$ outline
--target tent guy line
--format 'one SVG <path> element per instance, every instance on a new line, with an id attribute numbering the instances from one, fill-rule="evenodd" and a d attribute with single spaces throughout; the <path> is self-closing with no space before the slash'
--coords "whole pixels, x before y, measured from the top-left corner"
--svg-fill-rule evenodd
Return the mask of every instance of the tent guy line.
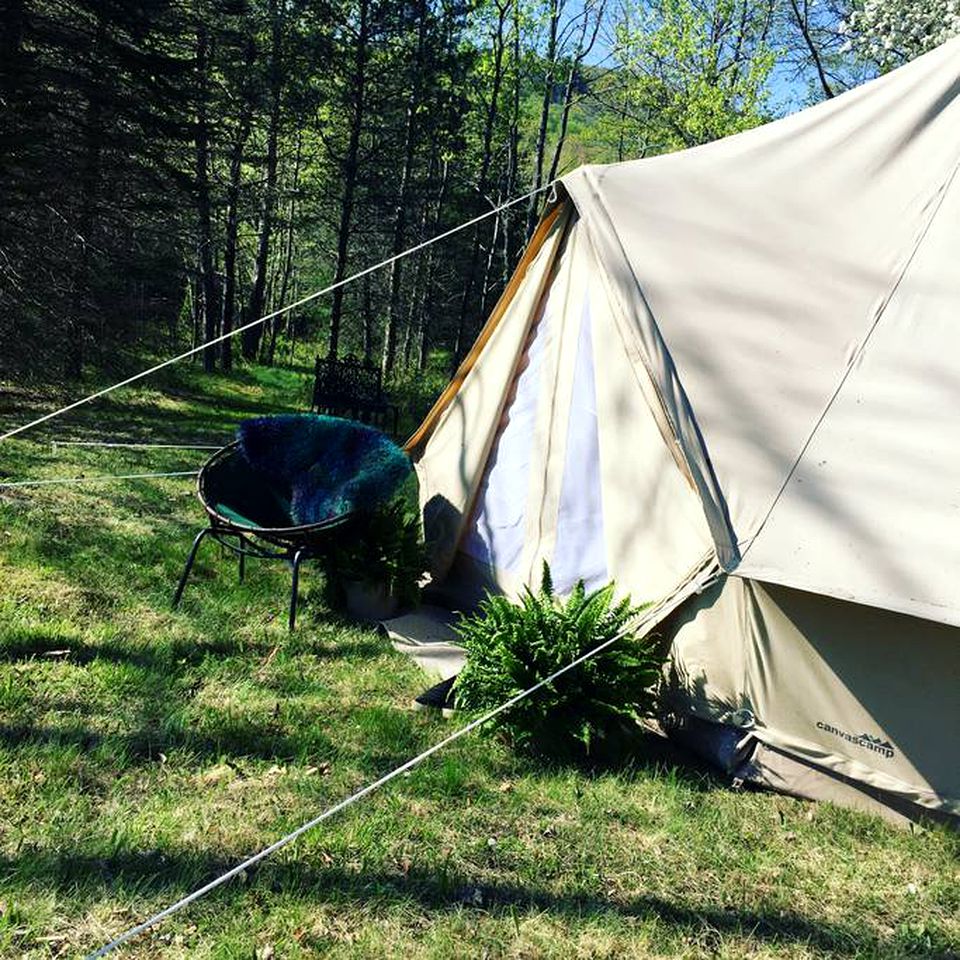
<path id="1" fill-rule="evenodd" d="M 166 443 L 162 442 L 154 443 L 99 441 L 71 440 L 51 440 L 50 443 L 53 448 L 60 446 L 76 446 L 106 448 L 151 449 L 176 449 L 219 450 L 225 444 L 177 443 Z"/>
<path id="2" fill-rule="evenodd" d="M 557 679 L 621 640 L 629 633 L 635 634 L 644 632 L 656 623 L 663 607 L 672 604 L 672 597 L 646 609 L 634 624 L 568 663 L 537 683 L 475 719 L 406 762 L 342 800 L 288 834 L 243 861 L 223 874 L 132 928 L 87 956 L 86 960 L 98 960 L 232 879 L 294 841 L 321 823 L 415 767 L 439 751 L 503 713 Z M 691 585 L 703 571 L 699 570 L 692 575 Z M 700 590 L 709 584 L 700 584 Z"/>
<path id="3" fill-rule="evenodd" d="M 4 489 L 55 485 L 78 484 L 102 481 L 147 479 L 198 476 L 199 470 L 191 470 L 189 471 L 159 472 L 121 475 L 100 475 L 66 478 L 36 479 L 7 482 L 0 482 L 0 490 Z"/>
<path id="4" fill-rule="evenodd" d="M 141 380 L 162 369 L 201 352 L 257 326 L 315 300 L 335 290 L 417 252 L 547 190 L 554 190 L 557 182 L 552 180 L 521 196 L 512 199 L 476 217 L 390 257 L 265 315 L 144 370 L 134 375 L 6 432 L 0 435 L 0 442 L 4 441 L 106 395 L 118 389 Z"/>

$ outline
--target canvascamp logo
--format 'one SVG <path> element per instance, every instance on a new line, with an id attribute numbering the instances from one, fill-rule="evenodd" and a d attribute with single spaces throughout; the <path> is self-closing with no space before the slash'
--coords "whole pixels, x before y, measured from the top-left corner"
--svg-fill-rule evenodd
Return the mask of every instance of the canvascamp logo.
<path id="1" fill-rule="evenodd" d="M 852 744 L 881 755 L 887 759 L 893 758 L 895 752 L 892 744 L 887 740 L 883 740 L 866 733 L 855 736 L 828 723 L 818 721 L 816 725 L 818 729 L 842 739 Z"/>

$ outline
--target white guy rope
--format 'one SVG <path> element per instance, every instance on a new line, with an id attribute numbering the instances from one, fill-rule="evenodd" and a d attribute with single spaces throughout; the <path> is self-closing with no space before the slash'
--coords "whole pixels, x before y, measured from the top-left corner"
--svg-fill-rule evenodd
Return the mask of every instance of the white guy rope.
<path id="1" fill-rule="evenodd" d="M 559 669 L 544 679 L 456 731 L 410 760 L 331 807 L 319 815 L 208 883 L 141 923 L 133 927 L 89 955 L 85 960 L 97 960 L 222 885 L 292 842 L 324 821 L 378 789 L 452 743 L 503 713 L 563 675 L 609 647 L 629 633 L 637 632 L 652 621 L 663 604 L 647 610 L 635 628 L 627 628 Z"/>
<path id="2" fill-rule="evenodd" d="M 474 218 L 332 284 L 267 314 L 116 383 L 0 435 L 0 442 L 7 440 L 38 425 L 100 398 L 118 389 L 138 381 L 166 367 L 203 351 L 243 332 L 308 303 L 337 289 L 430 246 L 435 243 L 524 201 L 541 192 L 555 187 L 556 181 L 551 181 L 521 196 L 508 201 Z"/>
<path id="3" fill-rule="evenodd" d="M 79 484 L 93 482 L 119 480 L 127 480 L 195 476 L 199 473 L 198 469 L 189 471 L 159 472 L 121 475 L 99 475 L 68 478 L 60 478 L 6 482 L 0 482 L 0 489 L 30 487 L 67 484 Z"/>
<path id="4" fill-rule="evenodd" d="M 223 445 L 191 443 L 147 443 L 125 442 L 89 441 L 77 440 L 50 440 L 52 447 L 65 446 L 75 446 L 109 448 L 152 449 L 186 449 L 209 450 L 220 450 Z"/>

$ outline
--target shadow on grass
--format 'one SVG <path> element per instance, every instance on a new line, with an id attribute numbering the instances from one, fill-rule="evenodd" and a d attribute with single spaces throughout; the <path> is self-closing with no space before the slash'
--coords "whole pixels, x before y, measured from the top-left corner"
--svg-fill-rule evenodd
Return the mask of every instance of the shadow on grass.
<path id="1" fill-rule="evenodd" d="M 172 440 L 202 439 L 210 435 L 212 416 L 218 415 L 231 427 L 239 417 L 281 410 L 292 412 L 306 409 L 309 402 L 312 369 L 304 365 L 259 367 L 256 371 L 243 367 L 237 368 L 227 377 L 220 375 L 208 380 L 198 371 L 167 371 L 151 378 L 143 386 L 196 408 L 172 415 L 169 409 L 143 410 L 131 405 L 129 393 L 112 396 L 105 401 L 71 415 L 67 419 L 32 432 L 30 436 L 38 440 L 68 433 L 77 439 L 104 439 L 105 426 L 110 432 L 111 439 L 134 441 L 159 437 Z M 15 387 L 0 384 L 0 421 L 8 428 L 19 426 L 60 405 L 69 403 L 112 382 L 113 376 L 101 381 Z M 251 398 L 236 395 L 236 387 L 262 390 L 262 396 Z M 195 435 L 188 433 L 200 429 L 203 433 Z"/>
<path id="2" fill-rule="evenodd" d="M 105 732 L 85 723 L 50 724 L 31 722 L 29 714 L 0 725 L 0 746 L 13 751 L 72 748 L 83 751 L 105 750 L 121 770 L 155 762 L 160 755 L 183 750 L 205 763 L 227 757 L 283 762 L 301 760 L 328 761 L 340 756 L 343 745 L 336 745 L 314 719 L 301 725 L 280 709 L 291 690 L 291 678 L 274 678 L 253 667 L 248 678 L 276 701 L 276 717 L 245 719 L 225 711 L 189 718 L 181 713 L 205 678 L 190 671 L 206 660 L 254 656 L 264 664 L 289 641 L 291 654 L 321 661 L 382 656 L 384 643 L 362 635 L 329 644 L 302 637 L 253 642 L 225 637 L 195 643 L 181 639 L 159 649 L 108 641 L 87 644 L 78 638 L 30 632 L 0 642 L 0 664 L 49 660 L 87 666 L 101 662 L 142 671 L 128 680 L 136 687 L 128 709 L 133 718 L 127 730 Z M 360 763 L 363 774 L 379 775 L 385 767 L 407 759 L 408 742 L 388 743 L 386 751 L 373 749 Z M 44 706 L 75 714 L 83 703 L 74 698 L 63 701 L 46 699 Z M 406 719 L 404 711 L 390 711 Z"/>
<path id="3" fill-rule="evenodd" d="M 74 747 L 86 753 L 104 747 L 115 758 L 123 758 L 122 768 L 156 762 L 162 754 L 169 754 L 177 750 L 187 751 L 199 760 L 208 762 L 227 757 L 238 759 L 247 758 L 287 762 L 308 758 L 312 761 L 329 761 L 337 755 L 337 747 L 325 736 L 312 729 L 309 736 L 292 736 L 263 725 L 239 722 L 232 723 L 227 720 L 215 726 L 198 730 L 145 727 L 123 733 L 102 733 L 83 726 L 50 726 L 25 723 L 0 725 L 0 744 L 7 748 L 29 747 Z"/>
<path id="4" fill-rule="evenodd" d="M 105 749 L 120 759 L 122 768 L 155 762 L 159 754 L 183 750 L 205 761 L 227 756 L 284 762 L 302 758 L 331 760 L 339 756 L 372 780 L 461 725 L 461 719 L 437 730 L 425 728 L 415 714 L 388 704 L 362 703 L 341 710 L 340 722 L 354 721 L 363 725 L 362 749 L 359 753 L 331 741 L 312 721 L 296 729 L 284 729 L 288 718 L 240 720 L 226 712 L 189 721 L 180 713 L 204 678 L 190 672 L 208 660 L 251 659 L 265 663 L 277 653 L 319 661 L 360 660 L 385 655 L 390 646 L 372 633 L 336 634 L 348 621 L 326 620 L 319 636 L 304 631 L 272 639 L 254 640 L 222 636 L 196 640 L 179 638 L 160 648 L 131 644 L 122 638 L 85 642 L 82 638 L 34 629 L 12 630 L 0 645 L 0 663 L 61 662 L 83 667 L 103 663 L 144 671 L 129 681 L 136 686 L 133 724 L 127 730 L 104 732 L 82 723 L 47 724 L 31 722 L 29 715 L 0 726 L 0 744 L 10 749 L 73 747 L 85 751 Z M 725 782 L 689 752 L 658 734 L 638 732 L 617 742 L 617 750 L 575 764 L 516 756 L 517 769 L 524 775 L 548 781 L 569 771 L 588 779 L 641 772 L 670 778 L 700 793 L 726 788 Z M 296 690 L 296 680 L 285 672 L 279 677 L 254 668 L 246 673 L 251 683 L 280 704 Z M 64 703 L 49 701 L 45 707 L 65 711 Z M 75 703 L 66 713 L 77 713 Z M 328 709 L 338 710 L 335 700 Z"/>
<path id="5" fill-rule="evenodd" d="M 893 946 L 860 923 L 836 923 L 813 919 L 793 911 L 776 908 L 747 909 L 646 894 L 630 898 L 608 898 L 572 890 L 554 890 L 532 885 L 484 884 L 461 872 L 412 868 L 407 873 L 355 872 L 338 867 L 320 868 L 302 862 L 264 863 L 247 871 L 243 886 L 301 898 L 311 904 L 330 904 L 385 908 L 414 905 L 432 913 L 471 911 L 496 918 L 515 918 L 517 910 L 532 909 L 560 919 L 577 921 L 592 917 L 657 919 L 678 933 L 713 940 L 712 949 L 719 949 L 723 937 L 732 936 L 773 945 L 799 944 L 836 956 L 891 955 Z M 237 864 L 233 861 L 197 853 L 168 855 L 156 850 L 95 857 L 33 849 L 22 849 L 18 857 L 0 857 L 0 876 L 6 883 L 17 880 L 67 893 L 87 906 L 120 890 L 136 890 L 139 897 L 177 898 L 219 876 Z M 211 896 L 220 910 L 238 909 L 236 881 Z"/>
<path id="6" fill-rule="evenodd" d="M 140 668 L 167 672 L 175 666 L 195 666 L 210 657 L 267 656 L 275 649 L 282 649 L 287 638 L 281 638 L 277 643 L 226 638 L 205 639 L 201 641 L 176 640 L 159 649 L 105 641 L 88 644 L 55 632 L 51 633 L 30 629 L 0 642 L 0 662 L 12 663 L 51 659 L 62 660 L 75 665 L 86 665 L 98 661 L 134 666 Z M 384 652 L 384 645 L 372 638 L 359 638 L 324 646 L 309 642 L 305 643 L 297 638 L 286 643 L 290 652 L 320 660 L 378 656 Z"/>
<path id="7" fill-rule="evenodd" d="M 601 757 L 564 761 L 539 758 L 524 758 L 524 773 L 550 780 L 565 771 L 574 771 L 580 776 L 590 779 L 611 775 L 620 775 L 633 771 L 669 775 L 686 786 L 704 792 L 720 789 L 729 789 L 728 781 L 696 754 L 665 736 L 646 729 L 640 729 L 620 737 Z"/>

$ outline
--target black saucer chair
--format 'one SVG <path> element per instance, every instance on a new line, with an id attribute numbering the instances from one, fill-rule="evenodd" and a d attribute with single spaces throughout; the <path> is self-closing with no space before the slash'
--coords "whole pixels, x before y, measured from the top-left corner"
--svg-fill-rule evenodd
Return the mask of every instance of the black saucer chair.
<path id="1" fill-rule="evenodd" d="M 292 581 L 289 605 L 289 629 L 295 628 L 300 567 L 305 560 L 322 558 L 335 539 L 360 533 L 364 512 L 388 497 L 411 470 L 406 456 L 384 434 L 366 425 L 326 416 L 296 415 L 246 421 L 238 432 L 240 439 L 216 452 L 201 469 L 197 483 L 197 494 L 207 514 L 208 524 L 195 537 L 174 595 L 173 606 L 177 609 L 201 544 L 209 537 L 238 556 L 239 578 L 244 579 L 246 558 L 286 560 L 292 567 Z M 322 505 L 318 508 L 316 488 L 323 485 Z M 288 437 L 294 452 L 282 448 L 283 437 Z"/>

